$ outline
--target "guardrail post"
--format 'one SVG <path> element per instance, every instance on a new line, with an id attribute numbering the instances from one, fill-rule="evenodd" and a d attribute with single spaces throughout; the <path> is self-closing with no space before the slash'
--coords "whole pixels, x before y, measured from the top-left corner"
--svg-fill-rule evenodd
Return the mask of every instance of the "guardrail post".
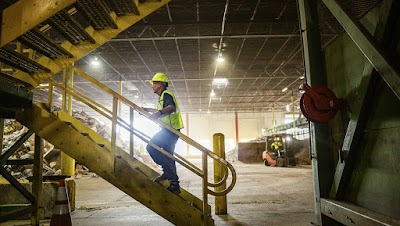
<path id="1" fill-rule="evenodd" d="M 118 102 L 118 98 L 114 96 L 113 99 L 113 103 L 112 118 L 112 122 L 111 141 L 111 152 L 112 158 L 113 170 L 115 167 L 115 155 L 117 146 L 116 145 L 116 140 L 117 126 Z"/>
<path id="2" fill-rule="evenodd" d="M 225 152 L 224 135 L 221 133 L 217 133 L 213 135 L 213 147 L 214 153 L 223 159 L 225 159 Z M 223 196 L 215 196 L 215 214 L 220 215 L 226 215 L 227 213 L 227 200 L 226 195 L 221 195 Z M 223 167 L 218 161 L 214 160 L 214 182 L 216 183 L 223 179 L 224 175 L 224 172 Z M 226 182 L 225 182 L 220 185 L 222 186 L 215 187 L 215 192 L 217 192 L 222 191 L 226 189 Z"/>
<path id="3" fill-rule="evenodd" d="M 50 80 L 49 82 L 48 93 L 48 102 L 49 112 L 53 112 L 52 106 L 53 104 L 53 84 Z"/>
<path id="4" fill-rule="evenodd" d="M 203 176 L 203 217 L 204 215 L 203 225 L 207 226 L 209 222 L 208 221 L 208 161 L 207 154 L 208 153 L 204 152 L 202 154 Z"/>
<path id="5" fill-rule="evenodd" d="M 63 97 L 63 101 L 62 107 L 63 105 L 63 111 L 67 111 L 69 115 L 73 116 L 72 109 L 72 96 L 71 94 L 67 94 L 66 89 L 67 91 L 68 87 L 73 88 L 73 77 L 74 73 L 71 67 L 67 67 L 69 68 L 69 75 L 67 72 L 67 68 L 65 68 L 63 76 L 63 85 L 65 89 L 62 93 Z M 72 176 L 76 175 L 75 174 L 75 159 L 74 159 L 63 152 L 61 152 L 61 171 L 63 175 Z M 67 102 L 68 104 L 68 105 L 67 109 L 66 106 Z M 67 101 L 67 96 L 68 98 L 68 102 Z"/>
<path id="6" fill-rule="evenodd" d="M 129 145 L 130 151 L 130 155 L 134 157 L 134 134 L 130 131 L 129 130 L 130 134 L 130 140 Z M 133 130 L 134 113 L 134 109 L 130 107 L 130 129 Z"/>

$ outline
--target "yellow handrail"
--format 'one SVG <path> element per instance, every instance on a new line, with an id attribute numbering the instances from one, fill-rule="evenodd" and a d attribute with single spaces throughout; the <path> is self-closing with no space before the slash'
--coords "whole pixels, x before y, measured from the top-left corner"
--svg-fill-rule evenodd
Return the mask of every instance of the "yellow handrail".
<path id="1" fill-rule="evenodd" d="M 103 106 L 72 87 L 59 84 L 54 80 L 50 78 L 50 86 L 54 85 L 71 95 L 107 118 L 113 122 L 113 127 L 118 124 L 120 126 L 149 144 L 151 146 L 165 155 L 179 163 L 197 175 L 203 178 L 206 187 L 204 192 L 216 196 L 224 195 L 232 190 L 236 182 L 236 173 L 232 165 L 217 155 L 190 138 L 158 119 L 156 123 L 166 128 L 178 136 L 187 143 L 203 152 L 203 170 L 202 170 L 176 153 L 172 155 L 156 145 L 150 142 L 150 138 L 146 135 L 133 127 L 121 118 L 117 116 L 115 112 L 108 109 Z M 142 108 L 133 103 L 124 97 L 98 81 L 76 67 L 71 67 L 72 70 L 104 91 L 113 97 L 114 103 L 120 101 L 141 114 L 148 118 L 150 114 Z M 222 179 L 215 183 L 209 183 L 207 176 L 207 156 L 212 158 L 224 166 L 224 175 Z M 208 187 L 218 187 L 227 180 L 230 170 L 232 177 L 230 185 L 225 190 L 217 192 L 208 189 Z M 204 202 L 207 202 L 206 195 L 203 195 Z"/>

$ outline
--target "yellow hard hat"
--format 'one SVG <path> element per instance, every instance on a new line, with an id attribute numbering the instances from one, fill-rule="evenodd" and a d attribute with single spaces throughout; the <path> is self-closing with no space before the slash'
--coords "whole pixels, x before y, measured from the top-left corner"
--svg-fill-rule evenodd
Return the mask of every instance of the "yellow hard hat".
<path id="1" fill-rule="evenodd" d="M 167 76 L 163 73 L 159 73 L 161 72 L 155 74 L 150 82 L 150 84 L 153 84 L 153 82 L 164 82 L 168 84 L 169 85 L 171 85 L 169 81 Z"/>

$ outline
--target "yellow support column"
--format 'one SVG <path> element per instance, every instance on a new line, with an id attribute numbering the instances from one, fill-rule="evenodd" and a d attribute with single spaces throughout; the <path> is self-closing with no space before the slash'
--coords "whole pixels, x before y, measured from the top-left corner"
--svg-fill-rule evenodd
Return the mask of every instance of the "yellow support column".
<path id="1" fill-rule="evenodd" d="M 225 154 L 224 135 L 221 133 L 217 133 L 213 135 L 213 149 L 215 154 L 216 154 L 223 159 L 225 159 Z M 220 215 L 226 215 L 227 213 L 227 200 L 226 195 L 221 195 L 223 196 L 215 196 L 215 214 Z M 221 164 L 214 160 L 214 182 L 216 183 L 223 179 L 224 173 L 223 167 Z M 219 186 L 220 187 L 215 187 L 215 192 L 217 192 L 222 191 L 226 189 L 226 181 Z"/>
<path id="2" fill-rule="evenodd" d="M 272 118 L 273 130 L 273 134 L 275 134 L 276 121 L 275 120 L 275 110 L 274 103 L 272 103 Z"/>
<path id="3" fill-rule="evenodd" d="M 75 160 L 63 152 L 61 152 L 61 171 L 62 175 L 73 176 L 74 176 L 75 172 Z M 73 83 L 74 73 L 71 66 L 70 66 L 69 71 L 69 85 L 72 89 Z M 68 112 L 72 117 L 72 95 L 68 95 Z M 66 98 L 66 92 L 63 92 L 63 109 L 65 112 Z M 65 69 L 63 82 L 64 80 L 64 85 L 67 89 L 66 69 Z"/>

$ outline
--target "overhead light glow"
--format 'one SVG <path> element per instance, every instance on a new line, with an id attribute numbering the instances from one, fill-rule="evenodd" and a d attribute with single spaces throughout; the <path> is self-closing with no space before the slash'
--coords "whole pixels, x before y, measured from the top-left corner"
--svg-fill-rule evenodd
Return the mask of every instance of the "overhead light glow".
<path id="1" fill-rule="evenodd" d="M 286 87 L 282 89 L 282 92 L 286 92 L 288 89 L 288 87 Z"/>
<path id="2" fill-rule="evenodd" d="M 209 114 L 212 112 L 209 110 L 206 112 Z"/>
<path id="3" fill-rule="evenodd" d="M 94 57 L 94 58 L 91 62 L 92 65 L 96 66 L 100 64 L 100 62 L 97 57 Z"/>
<path id="4" fill-rule="evenodd" d="M 228 83 L 228 79 L 224 78 L 214 78 L 213 80 L 213 84 L 218 85 L 222 85 L 222 84 L 226 85 Z"/>
<path id="5" fill-rule="evenodd" d="M 216 94 L 215 94 L 214 90 L 211 90 L 210 97 L 215 97 Z"/>
<path id="6" fill-rule="evenodd" d="M 288 105 L 286 105 L 286 110 L 287 112 L 291 112 L 291 107 L 288 103 Z"/>
<path id="7" fill-rule="evenodd" d="M 302 80 L 304 79 L 304 75 L 300 77 L 298 78 Z"/>
<path id="8" fill-rule="evenodd" d="M 217 62 L 224 62 L 224 58 L 222 57 L 218 57 L 217 60 Z"/>

